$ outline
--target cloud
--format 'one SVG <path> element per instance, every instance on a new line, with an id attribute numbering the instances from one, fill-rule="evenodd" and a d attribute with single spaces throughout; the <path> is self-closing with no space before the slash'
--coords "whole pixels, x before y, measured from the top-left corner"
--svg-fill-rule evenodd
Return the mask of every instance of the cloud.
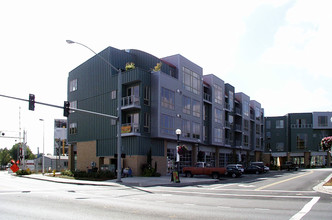
<path id="1" fill-rule="evenodd" d="M 332 49 L 332 33 L 330 29 L 332 21 L 332 17 L 330 16 L 329 5 L 332 6 L 332 2 L 328 1 L 319 1 L 320 4 L 310 1 L 297 1 L 294 5 L 288 12 L 286 16 L 286 21 L 285 25 L 281 26 L 274 36 L 274 42 L 273 46 L 267 49 L 261 58 L 261 62 L 267 64 L 292 66 L 298 69 L 302 69 L 304 73 L 317 77 L 325 76 L 326 77 L 332 77 L 332 71 L 330 59 L 330 52 Z"/>
<path id="2" fill-rule="evenodd" d="M 332 108 L 332 101 L 328 98 L 328 94 L 327 90 L 323 88 L 319 88 L 313 89 L 306 87 L 300 82 L 296 80 L 289 80 L 279 84 L 278 89 L 264 88 L 258 89 L 255 95 L 263 105 L 263 107 L 269 106 L 265 110 L 265 115 L 270 116 L 275 116 L 284 115 L 288 113 L 302 112 L 325 111 Z M 275 85 L 271 87 L 276 87 Z"/>

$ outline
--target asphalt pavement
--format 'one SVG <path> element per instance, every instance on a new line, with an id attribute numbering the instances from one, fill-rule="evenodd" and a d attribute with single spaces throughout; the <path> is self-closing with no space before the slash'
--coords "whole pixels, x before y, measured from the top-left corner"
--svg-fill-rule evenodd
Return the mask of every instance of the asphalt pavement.
<path id="1" fill-rule="evenodd" d="M 188 186 L 195 185 L 210 184 L 219 183 L 223 181 L 223 179 L 220 180 L 216 179 L 212 179 L 206 176 L 200 176 L 192 178 L 180 177 L 180 183 L 176 183 L 171 181 L 171 176 L 151 177 L 142 177 L 138 176 L 122 178 L 120 183 L 115 178 L 114 180 L 98 181 L 78 180 L 74 179 L 70 179 L 58 177 L 53 177 L 52 174 L 44 174 L 46 175 L 38 174 L 33 174 L 29 175 L 23 176 L 24 178 L 28 178 L 54 182 L 70 184 L 83 185 L 111 186 L 117 186 L 121 185 L 130 186 L 146 187 L 159 186 L 169 186 L 173 187 L 180 186 Z M 323 186 L 326 182 L 332 178 L 332 174 L 330 174 L 324 181 L 312 188 L 316 191 L 323 193 L 332 194 L 332 186 Z"/>

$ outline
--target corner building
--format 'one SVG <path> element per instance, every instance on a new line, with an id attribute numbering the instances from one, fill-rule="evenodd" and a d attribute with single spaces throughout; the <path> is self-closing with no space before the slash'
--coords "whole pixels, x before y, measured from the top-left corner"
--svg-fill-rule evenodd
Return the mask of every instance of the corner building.
<path id="1" fill-rule="evenodd" d="M 180 167 L 189 166 L 198 161 L 204 161 L 212 166 L 223 167 L 230 163 L 247 163 L 251 161 L 261 161 L 263 149 L 264 111 L 259 103 L 252 100 L 243 93 L 235 93 L 235 88 L 213 74 L 203 75 L 203 69 L 199 66 L 179 54 L 159 59 L 145 52 L 137 50 L 119 50 L 115 48 L 109 47 L 69 72 L 68 81 L 68 99 L 71 107 L 117 116 L 117 99 L 119 94 L 122 98 L 121 106 L 122 116 L 121 126 L 122 152 L 125 156 L 122 160 L 122 167 L 130 167 L 133 171 L 133 175 L 142 175 L 141 166 L 146 163 L 148 151 L 152 150 L 152 166 L 157 167 L 157 171 L 163 175 L 171 171 L 175 163 L 177 139 L 176 129 L 181 129 L 180 143 L 188 148 L 188 152 L 181 156 Z M 69 165 L 71 170 L 88 170 L 94 163 L 98 168 L 116 166 L 117 138 L 117 130 L 116 121 L 103 117 L 76 112 L 72 112 L 68 117 Z M 103 57 L 115 67 L 123 69 L 122 76 L 122 93 L 118 94 L 117 81 L 118 73 L 98 56 Z M 135 63 L 135 69 L 125 70 L 126 63 Z M 160 69 L 155 68 L 158 63 L 162 64 Z"/>

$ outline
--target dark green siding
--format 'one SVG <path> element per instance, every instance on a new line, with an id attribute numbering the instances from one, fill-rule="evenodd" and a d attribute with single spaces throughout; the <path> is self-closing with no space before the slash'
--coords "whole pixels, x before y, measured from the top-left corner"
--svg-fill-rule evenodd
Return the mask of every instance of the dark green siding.
<path id="1" fill-rule="evenodd" d="M 126 97 L 126 88 L 138 84 L 140 87 L 140 109 L 122 111 L 122 123 L 124 123 L 126 118 L 126 114 L 137 112 L 140 114 L 140 136 L 130 136 L 122 137 L 122 151 L 128 155 L 145 155 L 151 147 L 153 155 L 164 156 L 164 144 L 163 140 L 151 140 L 150 136 L 150 132 L 144 132 L 143 128 L 144 122 L 144 113 L 149 113 L 151 116 L 151 107 L 144 105 L 144 90 L 146 86 L 151 87 L 151 70 L 160 60 L 153 56 L 144 52 L 136 50 L 132 50 L 128 52 L 110 47 L 108 47 L 97 55 L 91 58 L 70 72 L 68 79 L 68 101 L 77 101 L 78 108 L 102 113 L 117 116 L 117 99 L 112 99 L 111 94 L 112 91 L 117 91 L 118 79 L 118 72 L 110 67 L 100 56 L 104 58 L 115 67 L 122 69 L 122 97 Z M 68 134 L 68 138 L 69 142 L 77 142 L 97 140 L 97 156 L 112 156 L 116 153 L 117 145 L 117 127 L 115 123 L 112 124 L 110 118 L 76 112 L 69 115 L 68 124 L 75 122 L 78 130 L 77 134 Z M 77 91 L 69 92 L 69 82 L 74 79 L 77 79 Z M 124 70 L 127 62 L 134 62 L 136 67 L 135 69 L 128 71 Z M 164 63 L 162 68 L 167 69 L 174 68 Z"/>

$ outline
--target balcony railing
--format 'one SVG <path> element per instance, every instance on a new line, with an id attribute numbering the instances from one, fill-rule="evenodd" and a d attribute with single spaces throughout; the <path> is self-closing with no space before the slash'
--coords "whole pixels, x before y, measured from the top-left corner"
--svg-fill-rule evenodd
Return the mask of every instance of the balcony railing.
<path id="1" fill-rule="evenodd" d="M 312 128 L 312 124 L 291 124 L 291 128 Z"/>
<path id="2" fill-rule="evenodd" d="M 140 129 L 139 129 L 140 127 L 138 123 L 128 123 L 126 124 L 122 124 L 121 129 L 121 136 L 140 136 Z"/>
<path id="3" fill-rule="evenodd" d="M 140 98 L 136 96 L 132 95 L 133 96 L 127 96 L 122 98 L 121 107 L 121 109 L 139 108 L 141 108 L 140 103 Z"/>
<path id="4" fill-rule="evenodd" d="M 204 92 L 203 100 L 206 101 L 210 102 L 211 104 L 211 96 L 209 94 L 205 93 Z"/>

